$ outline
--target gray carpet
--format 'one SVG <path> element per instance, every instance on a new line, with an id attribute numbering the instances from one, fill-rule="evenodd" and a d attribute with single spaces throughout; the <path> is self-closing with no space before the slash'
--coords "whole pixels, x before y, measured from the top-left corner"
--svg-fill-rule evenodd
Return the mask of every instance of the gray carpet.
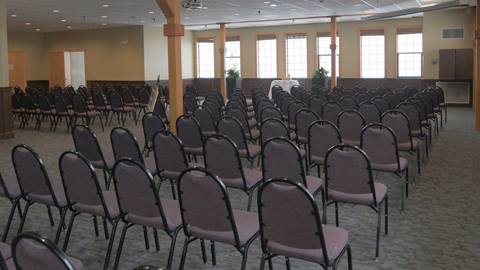
<path id="1" fill-rule="evenodd" d="M 340 225 L 349 231 L 353 254 L 353 265 L 355 269 L 480 269 L 480 257 L 477 252 L 480 247 L 480 187 L 478 183 L 480 172 L 480 134 L 473 131 L 473 112 L 468 108 L 450 108 L 449 113 L 449 120 L 438 138 L 434 138 L 434 145 L 430 157 L 421 175 L 414 175 L 416 181 L 410 191 L 410 198 L 406 201 L 406 213 L 400 214 L 400 188 L 398 179 L 388 175 L 378 174 L 378 181 L 386 183 L 389 189 L 390 205 L 390 235 L 381 237 L 381 253 L 378 261 L 374 259 L 375 242 L 376 214 L 368 208 L 345 205 L 340 206 Z M 29 129 L 16 131 L 16 137 L 11 140 L 0 141 L 0 170 L 5 177 L 14 177 L 11 163 L 10 152 L 15 145 L 23 143 L 27 144 L 37 151 L 43 159 L 52 178 L 58 180 L 58 157 L 63 151 L 72 149 L 73 145 L 70 135 L 65 132 L 65 126 L 60 126 L 56 133 L 48 132 L 45 126 L 41 132 Z M 67 254 L 81 259 L 86 269 L 101 269 L 107 244 L 103 237 L 95 238 L 91 217 L 85 216 L 78 219 L 74 228 Z M 151 250 L 146 252 L 141 227 L 129 230 L 119 269 L 132 269 L 136 266 L 144 264 L 164 266 L 167 258 L 169 239 L 165 234 L 161 234 L 160 242 L 161 248 L 160 252 L 156 252 L 153 247 L 153 234 L 150 233 Z M 240 269 L 241 256 L 234 248 L 224 245 L 217 245 L 217 267 L 202 263 L 199 243 L 193 243 L 189 251 L 185 269 Z M 53 239 L 55 229 L 49 226 L 47 213 L 45 207 L 35 206 L 31 209 L 25 227 L 25 231 L 36 231 Z M 257 239 L 250 250 L 247 269 L 258 269 L 260 262 L 260 245 Z M 229 191 L 234 207 L 242 208 L 246 206 L 247 198 L 242 192 Z M 5 199 L 0 199 L 0 224 L 2 232 L 10 204 Z M 101 132 L 99 127 L 95 126 L 102 146 L 106 152 L 111 152 L 109 140 L 109 132 Z M 320 269 L 318 265 L 292 260 L 292 269 Z M 178 269 L 182 245 L 184 237 L 181 233 L 178 240 L 173 269 Z M 129 127 L 143 145 L 143 135 L 140 127 L 129 123 Z M 16 215 L 8 240 L 10 243 L 17 229 L 19 221 Z M 278 258 L 274 261 L 276 269 L 285 269 L 283 258 Z M 161 196 L 171 197 L 167 183 L 162 189 Z M 330 208 L 328 213 L 330 224 L 334 219 L 334 209 Z M 347 269 L 345 256 L 342 260 L 339 269 Z M 412 158 L 410 162 L 411 171 L 415 171 Z"/>

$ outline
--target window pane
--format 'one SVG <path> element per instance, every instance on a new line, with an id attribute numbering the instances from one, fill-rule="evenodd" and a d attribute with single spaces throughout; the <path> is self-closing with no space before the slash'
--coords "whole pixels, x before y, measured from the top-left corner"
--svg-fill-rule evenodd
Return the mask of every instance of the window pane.
<path id="1" fill-rule="evenodd" d="M 293 78 L 306 78 L 308 74 L 307 67 L 307 36 L 291 36 L 287 38 L 286 42 L 287 50 L 287 73 Z"/>
<path id="2" fill-rule="evenodd" d="M 361 78 L 384 78 L 385 74 L 385 40 L 384 35 L 371 35 L 367 36 L 361 36 Z"/>
<path id="3" fill-rule="evenodd" d="M 214 43 L 212 42 L 197 42 L 197 74 L 198 78 L 214 78 Z"/>
<path id="4" fill-rule="evenodd" d="M 227 70 L 232 69 L 236 70 L 240 73 L 241 68 L 240 59 L 240 41 L 227 41 L 225 44 L 225 69 Z"/>
<path id="5" fill-rule="evenodd" d="M 317 45 L 319 61 L 319 68 L 323 68 L 327 71 L 330 76 L 331 74 L 331 49 L 330 51 L 331 38 L 329 37 L 317 37 Z M 337 47 L 336 54 L 336 74 L 338 78 L 339 76 L 339 57 L 340 49 L 339 42 L 339 38 L 337 35 L 336 40 Z"/>
<path id="6" fill-rule="evenodd" d="M 277 78 L 277 39 L 267 39 L 265 40 L 257 40 L 257 78 Z"/>
<path id="7" fill-rule="evenodd" d="M 422 67 L 423 37 L 422 33 L 415 33 L 411 34 L 401 34 L 397 35 L 397 42 L 398 64 L 398 77 L 421 77 L 422 73 Z"/>

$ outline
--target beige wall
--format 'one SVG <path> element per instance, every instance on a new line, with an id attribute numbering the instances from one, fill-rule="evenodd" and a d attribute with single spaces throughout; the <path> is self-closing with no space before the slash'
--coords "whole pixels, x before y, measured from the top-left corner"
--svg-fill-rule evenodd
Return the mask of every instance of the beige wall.
<path id="1" fill-rule="evenodd" d="M 7 2 L 6 0 L 0 0 L 0 87 L 5 87 L 9 86 L 8 58 L 8 53 L 7 32 L 7 14 L 6 10 Z"/>
<path id="2" fill-rule="evenodd" d="M 360 30 L 377 29 L 384 29 L 386 43 L 386 78 L 397 78 L 397 71 L 396 38 L 397 29 L 408 28 L 423 28 L 424 34 L 424 79 L 438 79 L 438 66 L 432 64 L 432 60 L 438 58 L 438 49 L 445 48 L 469 48 L 473 46 L 472 34 L 472 20 L 473 13 L 468 9 L 452 10 L 430 13 L 426 13 L 424 18 L 395 19 L 366 22 L 339 22 L 338 27 L 340 42 L 340 78 L 360 78 Z M 227 29 L 227 36 L 240 36 L 241 42 L 241 75 L 245 78 L 256 78 L 256 36 L 260 34 L 277 34 L 277 48 L 279 71 L 278 77 L 286 76 L 285 49 L 285 38 L 288 33 L 306 33 L 308 37 L 308 53 L 309 57 L 308 74 L 312 74 L 316 68 L 316 32 L 330 32 L 330 23 L 314 24 L 248 28 Z M 218 45 L 219 30 L 208 30 L 204 31 L 194 31 L 194 40 L 200 37 L 215 37 L 215 55 L 216 59 L 215 73 L 216 77 L 220 77 L 220 70 Z M 441 29 L 446 27 L 465 27 L 466 39 L 449 41 L 440 39 Z M 195 68 L 196 55 L 193 59 Z"/>
<path id="3" fill-rule="evenodd" d="M 45 43 L 44 45 L 45 33 L 14 31 L 16 32 L 8 32 L 8 47 L 9 51 L 21 51 L 25 52 L 26 58 L 26 77 L 27 81 L 38 80 L 47 80 L 49 76 L 48 71 L 48 67 L 47 56 L 45 52 Z"/>

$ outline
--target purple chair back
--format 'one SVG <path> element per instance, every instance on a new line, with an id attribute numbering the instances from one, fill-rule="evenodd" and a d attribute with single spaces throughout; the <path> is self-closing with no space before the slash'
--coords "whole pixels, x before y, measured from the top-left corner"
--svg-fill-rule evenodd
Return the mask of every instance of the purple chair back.
<path id="1" fill-rule="evenodd" d="M 110 94 L 110 104 L 112 108 L 112 110 L 117 111 L 122 111 L 124 108 L 124 103 L 121 96 L 116 92 L 114 91 L 113 90 Z"/>
<path id="2" fill-rule="evenodd" d="M 233 141 L 224 135 L 217 134 L 207 137 L 204 143 L 204 148 L 205 168 L 214 174 L 221 178 L 225 178 L 229 179 L 240 178 L 244 179 L 244 175 L 243 168 L 237 147 Z"/>
<path id="3" fill-rule="evenodd" d="M 202 132 L 215 132 L 215 121 L 212 113 L 209 108 L 202 106 L 197 106 L 194 111 L 193 114 L 194 116 L 198 121 L 200 125 Z"/>
<path id="4" fill-rule="evenodd" d="M 317 95 L 315 96 L 313 96 L 310 101 L 310 109 L 313 111 L 319 116 L 322 114 L 321 109 L 323 105 L 324 101 L 324 100 L 321 96 Z"/>
<path id="5" fill-rule="evenodd" d="M 204 239 L 209 236 L 215 235 L 216 239 L 210 239 L 220 241 L 231 237 L 233 233 L 235 241 L 234 245 L 240 246 L 239 238 L 229 198 L 224 185 L 217 176 L 206 170 L 201 168 L 190 168 L 182 173 L 178 182 L 178 192 L 185 235 Z"/>
<path id="6" fill-rule="evenodd" d="M 295 121 L 296 133 L 297 137 L 299 137 L 307 139 L 308 137 L 308 130 L 311 124 L 316 121 L 319 120 L 319 116 L 313 111 L 309 109 L 302 109 L 297 112 L 297 113 L 295 117 Z"/>
<path id="7" fill-rule="evenodd" d="M 170 132 L 165 130 L 162 130 L 157 132 L 154 136 L 153 141 L 153 146 L 156 165 L 158 171 L 164 171 L 168 172 L 179 173 L 188 168 L 188 163 L 186 155 L 184 151 L 183 146 L 179 138 Z"/>
<path id="8" fill-rule="evenodd" d="M 326 200 L 329 200 L 329 191 L 334 191 L 349 194 L 373 194 L 373 201 L 376 207 L 376 201 L 373 177 L 370 162 L 366 153 L 356 146 L 343 144 L 332 147 L 327 153 L 325 163 L 325 180 Z"/>
<path id="9" fill-rule="evenodd" d="M 304 103 L 299 101 L 295 101 L 295 102 L 290 103 L 288 107 L 288 121 L 289 125 L 295 125 L 296 118 L 295 118 L 298 111 L 302 109 L 308 107 Z"/>
<path id="10" fill-rule="evenodd" d="M 402 112 L 398 110 L 389 110 L 382 115 L 382 123 L 392 129 L 396 137 L 399 144 L 405 143 L 409 143 L 413 146 L 410 123 L 407 116 Z"/>
<path id="11" fill-rule="evenodd" d="M 73 96 L 72 101 L 73 109 L 76 114 L 81 113 L 85 113 L 87 112 L 87 108 L 85 104 L 85 102 L 82 96 L 78 95 L 74 95 L 76 96 Z"/>
<path id="12" fill-rule="evenodd" d="M 390 105 L 386 99 L 382 97 L 376 97 L 371 100 L 379 109 L 382 114 L 386 111 L 390 109 Z"/>
<path id="13" fill-rule="evenodd" d="M 242 126 L 242 127 L 245 131 L 249 130 L 249 126 L 246 114 L 244 110 L 242 108 L 238 107 L 229 107 L 226 112 L 226 115 L 234 118 L 237 119 Z"/>
<path id="14" fill-rule="evenodd" d="M 143 128 L 145 140 L 149 145 L 151 143 L 156 132 L 160 131 L 161 130 L 166 130 L 166 127 L 163 121 L 159 116 L 149 112 L 144 115 L 142 119 Z"/>
<path id="15" fill-rule="evenodd" d="M 217 125 L 218 134 L 224 135 L 231 139 L 236 145 L 239 150 L 246 149 L 248 150 L 247 146 L 247 142 L 245 136 L 245 132 L 240 122 L 235 118 L 228 116 L 223 116 L 219 121 Z"/>
<path id="16" fill-rule="evenodd" d="M 263 108 L 260 113 L 260 120 L 263 121 L 270 118 L 277 119 L 281 121 L 282 121 L 282 115 L 281 111 L 277 108 L 272 106 L 267 106 Z"/>
<path id="17" fill-rule="evenodd" d="M 361 136 L 361 147 L 367 154 L 369 158 L 370 162 L 377 164 L 397 164 L 398 170 L 400 172 L 400 163 L 397 142 L 395 135 L 392 129 L 382 124 L 378 123 L 374 123 L 366 126 L 362 131 Z"/>
<path id="18" fill-rule="evenodd" d="M 260 130 L 260 136 L 261 144 L 262 144 L 268 140 L 268 139 L 276 137 L 282 137 L 289 138 L 289 131 L 285 123 L 278 119 L 272 118 L 268 118 L 270 119 L 266 119 L 261 123 Z"/>
<path id="19" fill-rule="evenodd" d="M 75 125 L 72 130 L 72 136 L 74 143 L 76 151 L 80 153 L 85 157 L 92 163 L 98 163 L 102 165 L 106 166 L 104 157 L 103 153 L 101 149 L 95 133 L 88 127 L 83 125 Z"/>
<path id="20" fill-rule="evenodd" d="M 360 137 L 361 131 L 365 125 L 365 121 L 362 115 L 358 111 L 354 110 L 346 110 L 341 112 L 338 116 L 337 122 L 337 126 L 339 130 L 343 140 L 349 141 L 360 142 Z"/>
<path id="21" fill-rule="evenodd" d="M 342 110 L 342 108 L 339 103 L 333 101 L 329 101 L 325 103 L 324 104 L 321 109 L 321 116 L 323 120 L 329 121 L 336 124 L 338 116 Z"/>
<path id="22" fill-rule="evenodd" d="M 397 109 L 404 113 L 408 118 L 410 125 L 411 130 L 413 131 L 417 130 L 420 131 L 420 134 L 423 135 L 423 131 L 421 127 L 421 119 L 420 112 L 418 109 L 418 107 L 411 103 L 402 103 L 397 106 Z"/>
<path id="23" fill-rule="evenodd" d="M 358 110 L 361 114 L 365 120 L 366 124 L 376 123 L 380 123 L 381 121 L 381 114 L 380 110 L 375 104 L 375 103 L 368 101 L 361 103 Z"/>
<path id="24" fill-rule="evenodd" d="M 342 98 L 339 103 L 340 103 L 340 106 L 345 110 L 356 110 L 358 109 L 358 105 L 356 101 L 353 97 L 347 96 L 346 96 Z"/>
<path id="25" fill-rule="evenodd" d="M 331 122 L 322 120 L 318 120 L 310 125 L 308 135 L 309 141 L 308 145 L 309 147 L 309 153 L 310 157 L 315 156 L 324 159 L 329 149 L 334 146 L 342 143 L 342 139 L 339 131 L 337 127 Z"/>
<path id="26" fill-rule="evenodd" d="M 176 120 L 177 135 L 182 142 L 184 147 L 194 148 L 198 148 L 202 147 L 203 143 L 203 137 L 200 125 L 198 121 L 194 116 L 190 115 L 182 115 Z"/>
<path id="27" fill-rule="evenodd" d="M 139 163 L 144 165 L 144 160 L 139 147 L 136 139 L 132 133 L 128 129 L 121 127 L 115 127 L 111 132 L 111 141 L 114 157 L 116 161 L 118 161 L 123 158 L 130 158 Z"/>

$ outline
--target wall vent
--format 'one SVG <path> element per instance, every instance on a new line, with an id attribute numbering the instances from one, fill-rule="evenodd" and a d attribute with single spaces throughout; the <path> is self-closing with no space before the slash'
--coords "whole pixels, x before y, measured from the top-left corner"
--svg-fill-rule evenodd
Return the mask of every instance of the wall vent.
<path id="1" fill-rule="evenodd" d="M 442 29 L 442 38 L 445 39 L 463 39 L 464 37 L 464 29 L 462 28 L 445 28 L 447 29 Z"/>

